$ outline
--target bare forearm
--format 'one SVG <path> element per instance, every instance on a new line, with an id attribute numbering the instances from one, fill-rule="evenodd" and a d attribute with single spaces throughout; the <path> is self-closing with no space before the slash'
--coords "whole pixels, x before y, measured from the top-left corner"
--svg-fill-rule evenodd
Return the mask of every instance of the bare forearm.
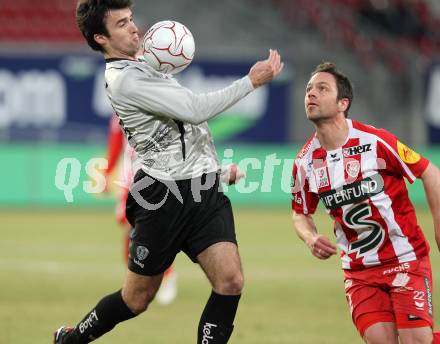
<path id="1" fill-rule="evenodd" d="M 309 248 L 312 254 L 316 257 L 320 259 L 327 259 L 336 253 L 337 251 L 336 247 L 326 236 L 318 234 L 315 224 L 312 217 L 310 215 L 298 214 L 294 212 L 292 216 L 293 223 L 295 230 L 297 234 L 306 244 Z"/>
<path id="2" fill-rule="evenodd" d="M 316 237 L 318 233 L 312 217 L 308 215 L 298 214 L 294 212 L 292 215 L 292 219 L 294 227 L 297 234 L 306 244 L 310 248 L 313 242 L 314 237 Z"/>
<path id="3" fill-rule="evenodd" d="M 427 199 L 431 213 L 432 214 L 436 241 L 440 250 L 440 171 L 434 164 L 430 163 L 430 164 L 422 175 L 421 179 L 423 183 Z"/>

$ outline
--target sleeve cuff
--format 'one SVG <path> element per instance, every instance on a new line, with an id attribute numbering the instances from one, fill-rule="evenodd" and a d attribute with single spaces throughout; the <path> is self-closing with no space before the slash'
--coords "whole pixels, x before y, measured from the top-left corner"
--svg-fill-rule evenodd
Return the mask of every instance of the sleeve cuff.
<path id="1" fill-rule="evenodd" d="M 246 84 L 248 91 L 253 91 L 255 89 L 251 81 L 249 76 L 247 74 L 246 76 L 242 78 L 244 84 Z"/>

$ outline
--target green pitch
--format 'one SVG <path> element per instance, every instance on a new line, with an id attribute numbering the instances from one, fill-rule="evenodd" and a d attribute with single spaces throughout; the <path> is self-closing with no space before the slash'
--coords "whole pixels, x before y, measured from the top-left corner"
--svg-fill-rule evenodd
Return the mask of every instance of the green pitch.
<path id="1" fill-rule="evenodd" d="M 53 330 L 63 324 L 76 324 L 96 303 L 101 297 L 120 288 L 124 273 L 121 242 L 122 232 L 115 223 L 112 210 L 0 210 L 1 227 L 0 250 L 0 344 L 50 343 Z M 230 342 L 239 344 L 336 343 L 362 343 L 349 317 L 343 290 L 343 285 L 338 256 L 326 261 L 315 260 L 293 232 L 290 221 L 290 209 L 236 209 L 236 225 L 246 280 L 246 284 L 236 321 L 236 329 Z M 120 325 L 95 343 L 166 344 L 191 344 L 195 342 L 195 335 L 200 313 L 210 292 L 209 284 L 198 267 L 182 254 L 177 258 L 175 267 L 178 274 L 179 289 L 178 298 L 172 305 L 163 307 L 153 303 L 147 312 L 134 319 Z M 431 219 L 427 211 L 419 210 L 418 217 L 432 246 L 432 260 L 435 286 L 440 285 L 440 258 L 433 239 Z M 322 232 L 331 234 L 331 224 L 325 216 L 319 216 L 317 223 Z M 434 299 L 438 325 L 440 297 L 435 287 Z"/>

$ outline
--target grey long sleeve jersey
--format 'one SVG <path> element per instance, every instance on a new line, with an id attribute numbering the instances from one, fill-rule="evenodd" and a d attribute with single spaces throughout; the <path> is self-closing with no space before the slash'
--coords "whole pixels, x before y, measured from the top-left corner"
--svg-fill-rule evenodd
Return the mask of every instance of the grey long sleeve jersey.
<path id="1" fill-rule="evenodd" d="M 220 170 L 220 166 L 214 146 L 212 137 L 206 121 L 227 109 L 251 92 L 254 88 L 248 76 L 236 81 L 229 86 L 218 91 L 201 94 L 195 94 L 182 86 L 170 75 L 157 72 L 144 62 L 124 59 L 108 59 L 106 63 L 105 77 L 107 94 L 116 113 L 120 120 L 120 124 L 130 144 L 138 154 L 140 166 L 144 171 L 155 178 L 167 180 L 178 180 L 194 178 L 202 174 Z"/>

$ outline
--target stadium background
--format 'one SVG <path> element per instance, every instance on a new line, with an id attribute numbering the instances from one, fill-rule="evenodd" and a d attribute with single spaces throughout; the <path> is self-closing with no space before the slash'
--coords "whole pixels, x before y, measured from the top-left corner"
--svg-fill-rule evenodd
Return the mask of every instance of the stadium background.
<path id="1" fill-rule="evenodd" d="M 250 97 L 211 122 L 220 158 L 226 162 L 230 159 L 247 170 L 247 180 L 227 191 L 235 204 L 237 226 L 247 283 L 232 343 L 347 343 L 360 342 L 351 323 L 345 303 L 338 258 L 325 262 L 315 261 L 292 231 L 290 221 L 290 169 L 295 153 L 314 130 L 304 117 L 303 98 L 305 85 L 314 66 L 325 60 L 334 61 L 349 75 L 355 85 L 355 99 L 350 113 L 353 118 L 388 129 L 440 166 L 440 151 L 436 145 L 440 140 L 440 71 L 437 61 L 440 48 L 440 2 L 433 0 L 249 0 L 216 2 L 197 0 L 150 1 L 137 0 L 135 12 L 138 26 L 143 30 L 159 20 L 175 19 L 190 27 L 196 41 L 196 56 L 192 65 L 178 77 L 183 84 L 196 91 L 216 89 L 245 74 L 254 61 L 265 57 L 269 48 L 278 48 L 286 63 L 285 71 L 276 82 L 259 90 Z M 103 60 L 85 45 L 74 23 L 75 1 L 41 0 L 37 4 L 30 0 L 0 1 L 0 195 L 0 343 L 47 343 L 52 330 L 62 323 L 77 321 L 100 296 L 119 287 L 123 274 L 120 247 L 120 232 L 113 216 L 114 198 L 85 192 L 94 177 L 86 165 L 94 158 L 104 157 L 110 109 L 103 90 Z M 207 283 L 198 269 L 182 256 L 176 261 L 180 286 L 178 301 L 166 309 L 152 304 L 152 311 L 122 326 L 99 342 L 106 343 L 190 343 L 208 290 Z M 410 189 L 411 197 L 417 207 L 420 221 L 434 249 L 432 256 L 435 284 L 440 282 L 435 272 L 440 263 L 432 233 L 432 227 L 421 184 L 417 181 Z M 318 223 L 323 232 L 331 235 L 331 223 L 320 214 Z M 434 289 L 434 301 L 438 310 L 438 291 Z"/>

